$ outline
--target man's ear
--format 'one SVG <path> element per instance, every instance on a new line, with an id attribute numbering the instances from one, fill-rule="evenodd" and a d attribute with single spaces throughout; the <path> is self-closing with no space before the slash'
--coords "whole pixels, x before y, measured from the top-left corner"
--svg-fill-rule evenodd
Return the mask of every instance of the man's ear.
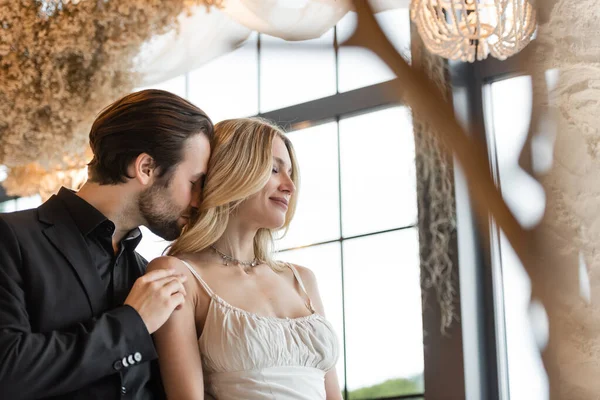
<path id="1" fill-rule="evenodd" d="M 129 170 L 130 168 L 129 175 L 134 177 L 138 182 L 145 186 L 150 184 L 153 180 L 155 176 L 156 168 L 154 159 L 146 153 L 141 153 L 130 165 Z"/>

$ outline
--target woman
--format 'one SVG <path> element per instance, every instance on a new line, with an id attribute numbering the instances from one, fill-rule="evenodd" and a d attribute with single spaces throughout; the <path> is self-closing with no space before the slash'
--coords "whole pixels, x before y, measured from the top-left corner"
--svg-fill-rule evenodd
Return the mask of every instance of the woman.
<path id="1" fill-rule="evenodd" d="M 198 212 L 192 219 L 185 231 L 169 250 L 169 255 L 152 261 L 147 269 L 172 268 L 186 275 L 186 302 L 155 335 L 162 377 L 168 398 L 178 400 L 212 398 L 220 399 L 336 400 L 342 398 L 334 366 L 338 358 L 338 343 L 331 325 L 326 320 L 314 275 L 309 269 L 273 260 L 271 250 L 272 239 L 276 233 L 289 227 L 297 201 L 298 167 L 291 143 L 279 129 L 259 119 L 235 119 L 216 124 L 211 158 Z M 197 195 L 200 199 L 200 187 L 196 187 Z"/>

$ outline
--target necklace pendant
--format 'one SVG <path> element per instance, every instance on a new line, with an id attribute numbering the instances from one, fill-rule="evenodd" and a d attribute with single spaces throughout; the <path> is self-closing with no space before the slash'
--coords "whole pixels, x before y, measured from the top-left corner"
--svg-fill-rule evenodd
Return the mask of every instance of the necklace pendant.
<path id="1" fill-rule="evenodd" d="M 248 273 L 250 269 L 260 264 L 259 260 L 255 258 L 249 262 L 239 260 L 232 257 L 221 252 L 213 245 L 209 246 L 222 258 L 224 266 L 234 265 L 241 266 L 244 272 Z"/>

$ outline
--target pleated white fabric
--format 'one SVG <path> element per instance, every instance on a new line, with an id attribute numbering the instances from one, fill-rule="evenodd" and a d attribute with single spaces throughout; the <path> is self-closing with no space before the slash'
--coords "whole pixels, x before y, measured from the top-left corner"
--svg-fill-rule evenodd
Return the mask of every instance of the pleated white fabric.
<path id="1" fill-rule="evenodd" d="M 339 357 L 339 345 L 337 337 L 331 325 L 325 318 L 314 311 L 309 298 L 307 305 L 313 314 L 304 317 L 296 318 L 282 318 L 261 316 L 233 306 L 213 292 L 193 267 L 182 260 L 190 271 L 199 281 L 211 298 L 205 323 L 199 342 L 204 374 L 205 390 L 207 397 L 222 400 L 238 399 L 257 400 L 271 399 L 286 400 L 317 400 L 326 398 L 324 382 L 325 373 L 334 367 Z M 304 286 L 295 268 L 290 266 L 300 286 L 307 296 Z"/>

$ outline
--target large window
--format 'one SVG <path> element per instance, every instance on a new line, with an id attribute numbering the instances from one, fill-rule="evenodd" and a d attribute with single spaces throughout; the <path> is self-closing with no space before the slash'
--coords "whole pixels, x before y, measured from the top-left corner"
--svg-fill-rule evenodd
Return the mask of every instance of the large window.
<path id="1" fill-rule="evenodd" d="M 407 395 L 423 396 L 423 343 L 419 265 L 414 148 L 411 117 L 406 107 L 391 104 L 384 107 L 362 109 L 348 114 L 336 111 L 297 123 L 297 119 L 280 117 L 279 109 L 287 109 L 287 115 L 294 115 L 294 107 L 305 110 L 323 107 L 322 98 L 334 101 L 344 93 L 363 89 L 393 79 L 394 75 L 370 52 L 362 49 L 337 47 L 352 31 L 357 16 L 350 12 L 338 25 L 318 39 L 301 42 L 288 42 L 264 35 L 253 36 L 239 49 L 179 78 L 158 86 L 184 95 L 209 114 L 215 122 L 228 118 L 265 114 L 284 126 L 292 126 L 289 135 L 299 159 L 301 180 L 298 208 L 288 234 L 278 242 L 278 258 L 311 268 L 316 274 L 327 315 L 339 335 L 343 352 L 337 368 L 342 390 L 349 399 L 374 399 Z M 381 12 L 377 17 L 398 49 L 408 55 L 410 40 L 408 9 Z M 139 249 L 149 260 L 162 252 L 166 243 L 144 230 L 144 239 Z"/>
<path id="2" fill-rule="evenodd" d="M 506 400 L 542 400 L 548 398 L 548 382 L 534 333 L 537 327 L 531 325 L 537 308 L 530 305 L 531 281 L 503 232 L 494 230 L 492 237 L 492 265 L 494 274 L 499 278 L 494 292 L 497 300 L 496 317 L 498 336 L 498 358 L 500 381 L 500 398 Z M 484 85 L 487 136 L 492 167 L 505 201 L 521 225 L 527 228 L 534 227 L 542 218 L 545 207 L 545 195 L 542 186 L 522 168 L 520 163 L 529 128 L 532 100 L 530 76 L 507 76 Z M 539 167 L 551 160 L 552 154 L 551 147 L 538 141 L 529 160 Z M 551 70 L 546 77 L 552 78 Z"/>
<path id="3" fill-rule="evenodd" d="M 302 179 L 298 210 L 288 235 L 279 242 L 279 258 L 310 267 L 316 274 L 328 316 L 343 340 L 344 354 L 338 365 L 338 372 L 352 399 L 422 393 L 423 354 L 418 242 L 416 227 L 416 204 L 414 160 L 414 148 L 410 115 L 404 107 L 391 107 L 296 131 L 289 133 L 300 162 Z"/>
<path id="4" fill-rule="evenodd" d="M 351 33 L 356 20 L 355 13 L 349 13 L 338 25 L 318 39 L 301 42 L 289 42 L 256 33 L 241 47 L 189 73 L 151 87 L 164 89 L 185 97 L 206 111 L 215 122 L 228 118 L 258 115 L 270 117 L 287 128 L 299 158 L 301 177 L 299 204 L 295 218 L 287 235 L 277 243 L 279 258 L 311 268 L 316 274 L 328 318 L 334 326 L 340 339 L 342 355 L 337 367 L 341 387 L 346 399 L 378 399 L 398 397 L 418 399 L 423 397 L 423 341 L 415 174 L 412 123 L 409 111 L 399 104 L 355 107 L 349 112 L 339 108 L 328 111 L 328 104 L 340 104 L 347 93 L 356 92 L 358 100 L 368 96 L 374 85 L 394 79 L 394 75 L 370 51 L 337 46 Z M 408 9 L 397 9 L 379 13 L 377 17 L 396 47 L 409 57 L 410 39 Z M 168 243 L 143 228 L 144 238 L 137 250 L 149 260 L 161 255 Z M 277 117 L 283 108 L 293 115 L 295 108 L 307 111 L 319 109 L 319 118 L 308 117 L 299 125 L 297 120 Z"/>

